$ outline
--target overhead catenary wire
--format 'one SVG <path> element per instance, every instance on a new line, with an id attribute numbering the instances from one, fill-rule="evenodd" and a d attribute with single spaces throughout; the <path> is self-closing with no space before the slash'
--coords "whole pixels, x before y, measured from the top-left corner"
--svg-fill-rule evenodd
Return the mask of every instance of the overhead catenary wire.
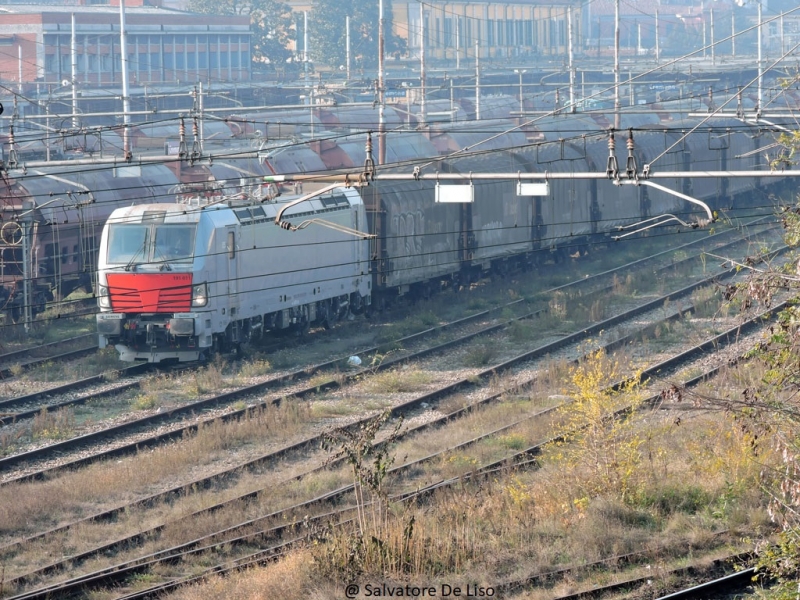
<path id="1" fill-rule="evenodd" d="M 648 171 L 656 161 L 668 153 L 685 139 L 685 137 L 693 132 L 721 112 L 723 108 L 737 98 L 732 96 L 718 107 L 710 111 L 702 120 L 683 136 L 676 141 L 653 159 L 645 167 Z M 797 42 L 790 50 L 786 52 L 772 63 L 773 67 L 800 46 L 800 42 Z M 750 86 L 760 79 L 761 75 L 760 72 L 745 88 Z"/>
<path id="2" fill-rule="evenodd" d="M 677 229 L 670 227 L 663 233 L 655 233 L 651 232 L 648 238 L 641 237 L 625 240 L 629 243 L 633 241 L 643 242 L 647 239 L 654 239 L 660 237 L 672 237 L 676 235 L 683 235 L 697 230 L 687 229 Z M 577 248 L 590 248 L 597 244 L 604 245 L 605 241 L 598 241 L 585 244 L 566 244 L 559 247 L 567 251 Z M 58 314 L 57 318 L 62 319 L 79 318 L 90 314 L 94 314 L 98 311 L 96 309 L 86 313 L 67 315 Z M 63 303 L 62 305 L 68 308 L 70 304 L 74 304 L 80 302 L 80 300 L 71 300 Z M 546 253 L 550 252 L 550 247 L 544 247 L 534 252 L 542 252 Z M 774 205 L 770 204 L 765 206 L 758 206 L 753 208 L 758 209 L 768 208 Z M 6 323 L 1 327 L 12 327 L 12 324 Z M 740 215 L 740 218 L 747 218 L 749 215 Z"/>
<path id="3" fill-rule="evenodd" d="M 675 60 L 679 60 L 685 58 L 705 49 L 704 48 L 699 50 L 686 54 Z M 735 35 L 740 35 L 747 32 L 753 28 L 749 28 L 736 33 Z M 773 18 L 779 18 L 786 14 L 790 14 L 794 9 L 791 10 L 778 16 Z M 731 36 L 729 38 L 725 38 L 714 43 L 721 43 L 727 41 Z M 769 23 L 773 19 L 769 19 L 764 21 L 765 24 Z M 669 62 L 664 66 L 669 66 L 670 64 Z M 14 91 L 9 89 L 12 93 Z"/>
<path id="4" fill-rule="evenodd" d="M 491 141 L 504 133 L 507 133 L 527 127 L 546 117 L 554 116 L 563 109 L 572 107 L 567 106 L 563 108 L 558 108 L 543 115 L 527 121 L 511 128 L 494 136 L 491 136 L 463 150 L 457 150 L 448 155 L 448 158 L 458 154 L 464 150 L 471 149 L 478 145 Z M 634 77 L 630 77 L 624 82 L 620 82 L 620 85 L 629 84 L 636 80 L 644 77 L 673 65 L 679 61 L 704 51 L 708 46 L 703 46 L 701 48 L 685 54 L 662 65 L 659 65 Z M 785 15 L 800 10 L 799 6 L 777 16 L 759 23 L 754 26 L 741 31 L 722 40 L 716 41 L 713 43 L 718 44 L 749 31 L 756 29 L 774 20 L 781 18 Z M 608 92 L 617 89 L 619 85 L 613 84 L 604 89 L 590 95 L 583 99 L 583 101 L 598 97 Z M 420 169 L 433 164 L 434 160 L 430 162 L 422 165 L 421 164 Z M 789 55 L 786 52 L 784 56 Z"/>
<path id="5" fill-rule="evenodd" d="M 756 176 L 763 176 L 763 173 L 762 175 L 760 171 L 759 173 L 760 174 Z M 469 155 L 467 154 L 465 153 L 465 155 Z"/>

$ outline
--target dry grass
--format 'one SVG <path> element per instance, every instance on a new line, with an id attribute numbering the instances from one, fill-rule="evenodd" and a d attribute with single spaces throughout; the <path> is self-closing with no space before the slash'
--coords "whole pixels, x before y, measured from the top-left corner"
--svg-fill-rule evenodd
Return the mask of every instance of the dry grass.
<path id="1" fill-rule="evenodd" d="M 333 589 L 318 588 L 319 583 L 313 579 L 313 558 L 308 551 L 299 551 L 263 568 L 248 570 L 226 578 L 212 577 L 205 583 L 187 587 L 169 596 L 175 600 L 195 600 L 202 597 L 206 600 L 261 600 L 265 599 L 300 600 L 319 600 L 336 597 Z"/>
<path id="2" fill-rule="evenodd" d="M 513 341 L 518 343 L 523 342 L 529 342 L 532 340 L 536 339 L 536 323 L 528 320 L 524 321 L 518 320 L 511 323 L 507 329 L 509 335 Z"/>
<path id="3" fill-rule="evenodd" d="M 375 336 L 375 342 L 379 344 L 383 344 L 435 327 L 441 323 L 442 308 L 436 308 L 422 309 L 407 317 L 386 324 L 379 329 Z M 439 298 L 426 303 L 432 307 L 436 307 L 441 302 L 443 307 L 446 301 Z"/>
<path id="4" fill-rule="evenodd" d="M 716 286 L 708 286 L 697 289 L 691 293 L 691 297 L 695 310 L 695 316 L 701 318 L 709 318 L 715 316 L 719 311 L 722 300 L 719 288 Z"/>
<path id="5" fill-rule="evenodd" d="M 149 410 L 161 406 L 158 395 L 151 393 L 145 393 L 135 396 L 131 403 L 131 408 L 138 411 L 143 410 Z"/>
<path id="6" fill-rule="evenodd" d="M 34 439 L 40 439 L 57 440 L 69 438 L 73 435 L 75 426 L 74 409 L 67 407 L 49 413 L 44 407 L 40 412 L 34 416 L 30 431 L 31 435 Z"/>
<path id="7" fill-rule="evenodd" d="M 630 294 L 633 287 L 633 283 L 634 279 L 632 274 L 630 273 L 623 277 L 616 274 L 613 276 L 612 283 L 612 290 L 614 295 L 619 296 L 625 296 Z"/>
<path id="8" fill-rule="evenodd" d="M 33 382 L 39 385 L 43 383 L 67 381 L 71 381 L 103 373 L 107 373 L 107 379 L 112 380 L 116 377 L 114 372 L 121 366 L 116 351 L 112 348 L 107 348 L 95 352 L 79 360 L 63 361 L 46 361 L 29 369 L 17 368 L 15 374 L 20 376 L 21 382 Z M 61 350 L 66 352 L 68 347 Z"/>
<path id="9" fill-rule="evenodd" d="M 213 423 L 194 434 L 185 436 L 181 442 L 145 451 L 134 457 L 118 461 L 93 465 L 83 470 L 66 474 L 56 479 L 25 485 L 10 485 L 0 488 L 0 533 L 4 536 L 26 534 L 76 518 L 99 507 L 128 500 L 155 485 L 173 484 L 187 479 L 191 468 L 227 459 L 231 451 L 246 444 L 258 441 L 284 439 L 300 431 L 310 419 L 308 406 L 302 403 L 285 402 L 279 408 L 268 407 L 232 423 Z"/>
<path id="10" fill-rule="evenodd" d="M 190 396 L 197 397 L 222 389 L 226 383 L 226 379 L 224 373 L 228 366 L 225 360 L 220 357 L 220 355 L 216 355 L 213 362 L 205 367 L 197 370 L 193 373 L 186 388 Z"/>
<path id="11" fill-rule="evenodd" d="M 610 495 L 595 498 L 580 507 L 571 502 L 581 484 L 558 478 L 568 475 L 580 478 L 581 472 L 565 474 L 550 464 L 539 471 L 502 474 L 487 482 L 461 485 L 435 496 L 427 505 L 414 508 L 394 507 L 393 517 L 382 535 L 392 561 L 368 564 L 367 575 L 415 581 L 450 580 L 464 576 L 491 582 L 514 573 L 527 573 L 646 547 L 654 537 L 673 546 L 676 555 L 684 551 L 688 539 L 696 549 L 713 545 L 712 530 L 726 524 L 765 523 L 758 496 L 746 493 L 755 486 L 744 439 L 737 437 L 724 417 L 687 418 L 677 427 L 673 415 L 648 415 L 650 429 L 656 421 L 661 428 L 648 437 L 647 457 L 653 477 L 643 479 L 638 495 L 624 502 Z M 97 482 L 82 481 L 96 493 L 105 493 L 104 484 L 118 498 L 153 483 L 183 476 L 187 466 L 211 462 L 258 437 L 301 428 L 308 414 L 286 414 L 286 421 L 240 435 L 219 425 L 181 442 L 180 447 L 146 463 L 149 453 Z M 227 598 L 248 597 L 314 598 L 312 589 L 323 598 L 342 593 L 334 578 L 305 567 L 310 556 L 318 561 L 327 555 L 305 550 L 279 564 L 183 591 L 184 597 L 213 597 L 221 589 Z M 571 370 L 566 362 L 554 362 L 542 380 L 512 400 L 478 410 L 452 426 L 399 444 L 394 455 L 409 458 L 465 440 L 529 413 L 570 388 L 564 380 Z M 258 500 L 207 516 L 173 521 L 158 544 L 177 543 L 199 533 L 242 521 L 244 515 L 256 516 L 347 482 L 349 473 L 344 469 L 312 476 L 262 493 Z M 546 438 L 547 428 L 541 418 L 475 446 L 454 452 L 420 475 L 422 482 L 450 474 L 465 475 L 480 465 Z M 411 368 L 382 373 L 364 384 L 377 393 L 414 392 L 431 382 L 429 374 Z M 35 510 L 29 515 L 34 521 L 61 518 L 56 504 L 36 506 L 61 493 L 57 487 L 46 488 L 47 482 L 31 493 Z M 208 505 L 215 496 L 198 494 L 184 500 L 181 511 Z M 6 500 L 0 487 L 0 525 L 14 517 L 18 526 L 24 512 L 4 513 Z M 350 541 L 350 532 L 341 532 L 328 539 L 345 551 Z M 91 492 L 71 490 L 76 505 L 90 503 Z M 220 382 L 226 365 L 211 365 Z M 108 537 L 99 527 L 83 537 Z M 131 487 L 119 486 L 124 476 L 131 479 Z M 451 405 L 464 406 L 465 398 L 458 398 Z M 396 484 L 417 487 L 418 480 Z M 668 439 L 670 452 L 665 452 L 662 439 Z M 406 533 L 413 519 L 413 536 Z"/>
<path id="12" fill-rule="evenodd" d="M 270 362 L 267 358 L 260 354 L 256 354 L 243 361 L 241 364 L 238 371 L 238 380 L 259 377 L 270 374 L 273 370 L 272 364 Z"/>
<path id="13" fill-rule="evenodd" d="M 365 563 L 369 576 L 428 581 L 454 579 L 466 576 L 491 582 L 507 577 L 509 573 L 533 573 L 600 560 L 610 556 L 651 549 L 658 543 L 660 555 L 684 557 L 688 543 L 697 552 L 720 544 L 714 532 L 731 524 L 764 523 L 764 510 L 759 498 L 751 491 L 758 476 L 753 462 L 743 462 L 742 445 L 728 435 L 732 423 L 721 424 L 719 418 L 699 419 L 683 429 L 679 436 L 686 445 L 672 457 L 660 452 L 661 464 L 648 465 L 654 475 L 632 504 L 607 495 L 595 498 L 584 507 L 574 505 L 561 468 L 545 463 L 544 469 L 510 474 L 440 492 L 422 508 L 399 508 L 381 540 L 390 559 L 381 565 Z M 481 463 L 479 448 L 451 454 L 437 473 L 465 474 Z M 493 443 L 500 446 L 520 446 L 519 434 L 507 434 Z M 332 543 L 342 552 L 353 544 L 347 542 L 352 533 L 338 533 Z M 725 465 L 713 464 L 711 456 L 724 457 Z M 413 521 L 414 536 L 409 541 L 406 531 Z M 646 495 L 652 489 L 662 490 L 658 498 Z M 719 476 L 709 478 L 709 470 L 718 468 Z M 664 421 L 662 434 L 673 433 Z M 574 477 L 580 486 L 580 474 L 570 473 L 566 477 Z M 733 492 L 725 480 L 738 482 Z M 652 421 L 657 415 L 646 416 Z"/>
<path id="14" fill-rule="evenodd" d="M 369 378 L 364 384 L 364 390 L 368 392 L 379 393 L 403 393 L 421 391 L 434 380 L 432 375 L 420 369 L 403 365 L 402 367 L 378 373 Z"/>
<path id="15" fill-rule="evenodd" d="M 484 340 L 483 342 L 472 346 L 464 355 L 464 366 L 472 368 L 478 368 L 487 366 L 493 363 L 498 355 L 498 349 L 496 344 L 491 340 Z"/>

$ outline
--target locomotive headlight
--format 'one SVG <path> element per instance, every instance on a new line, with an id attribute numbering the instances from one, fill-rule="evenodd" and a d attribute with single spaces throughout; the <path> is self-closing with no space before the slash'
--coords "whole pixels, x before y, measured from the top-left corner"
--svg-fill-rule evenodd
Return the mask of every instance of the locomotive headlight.
<path id="1" fill-rule="evenodd" d="M 206 305 L 208 300 L 207 287 L 206 283 L 204 283 L 193 286 L 192 297 L 192 307 L 202 307 Z"/>
<path id="2" fill-rule="evenodd" d="M 111 308 L 110 298 L 107 287 L 102 285 L 98 287 L 97 298 L 98 306 L 101 308 Z"/>

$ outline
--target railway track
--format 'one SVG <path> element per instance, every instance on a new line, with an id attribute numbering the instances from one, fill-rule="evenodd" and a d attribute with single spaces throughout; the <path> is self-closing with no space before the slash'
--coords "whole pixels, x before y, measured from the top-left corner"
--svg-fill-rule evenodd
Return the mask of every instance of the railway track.
<path id="1" fill-rule="evenodd" d="M 138 387 L 139 380 L 128 382 L 119 382 L 118 379 L 136 376 L 148 372 L 149 365 L 141 363 L 115 371 L 111 374 L 105 373 L 92 376 L 31 393 L 0 401 L 0 426 L 10 424 L 40 414 L 43 409 L 47 412 L 51 412 L 71 406 L 76 406 L 108 395 L 117 394 Z M 76 392 L 91 386 L 105 386 L 102 391 L 90 392 L 76 397 Z M 71 399 L 63 400 L 51 400 L 63 395 L 71 395 Z M 47 404 L 41 404 L 44 399 Z M 12 409 L 15 412 L 6 412 Z"/>
<path id="2" fill-rule="evenodd" d="M 441 390 L 432 395 L 431 394 L 418 398 L 413 402 L 417 404 L 427 400 L 429 402 L 435 401 L 435 395 L 443 393 Z M 495 373 L 504 368 L 508 366 L 515 361 L 510 361 L 509 365 L 500 365 L 496 366 L 491 369 L 487 370 L 482 376 L 487 376 L 491 373 Z M 663 303 L 663 299 L 659 299 L 653 303 L 661 305 Z M 626 343 L 630 340 L 624 340 L 619 343 Z M 605 322 L 602 326 L 607 326 L 610 324 Z M 662 364 L 658 369 L 663 369 L 664 367 Z M 697 349 L 693 349 L 692 352 L 698 351 Z M 128 545 L 132 540 L 127 540 Z M 110 548 L 104 548 L 107 552 Z M 461 382 L 462 385 L 467 382 Z M 413 406 L 409 403 L 409 407 Z M 495 434 L 498 432 L 494 432 L 491 434 Z M 404 411 L 406 408 L 404 406 Z M 399 408 L 396 410 L 400 410 Z"/>
<path id="3" fill-rule="evenodd" d="M 94 353 L 97 349 L 96 334 L 88 334 L 41 345 L 34 348 L 23 349 L 0 355 L 0 380 L 10 379 L 27 370 L 32 369 L 49 361 L 65 361 L 84 357 Z M 79 348 L 63 352 L 55 352 L 51 354 L 47 351 L 58 350 L 65 345 L 80 344 Z M 43 350 L 45 355 L 41 356 Z"/>
<path id="4" fill-rule="evenodd" d="M 676 581 L 694 581 L 705 578 L 714 577 L 704 582 L 660 597 L 656 600 L 708 600 L 732 590 L 742 590 L 748 587 L 748 583 L 755 572 L 754 568 L 746 566 L 752 561 L 752 553 L 745 552 L 714 561 L 709 565 L 692 565 L 671 569 L 661 574 Z M 651 587 L 653 578 L 652 573 L 641 576 L 626 578 L 614 583 L 595 587 L 570 594 L 554 596 L 554 600 L 588 600 L 632 593 L 638 589 L 644 590 Z"/>
<path id="5" fill-rule="evenodd" d="M 201 581 L 210 574 L 225 574 L 268 563 L 282 556 L 303 537 L 295 537 L 250 555 L 210 567 L 204 574 L 172 579 L 146 589 L 119 596 L 118 600 L 139 600 L 158 597 L 181 586 Z M 441 481 L 410 493 L 395 496 L 391 500 L 403 502 L 428 495 L 439 489 L 460 483 L 463 479 L 492 476 L 500 470 L 536 467 L 536 456 L 541 448 L 553 440 L 548 440 L 501 460 L 483 466 L 464 476 Z M 96 574 L 98 579 L 94 580 L 89 576 L 74 583 L 83 590 L 91 581 L 116 584 L 137 573 L 142 573 L 164 562 L 179 565 L 181 558 L 208 550 L 210 546 L 193 546 L 210 541 L 211 535 L 174 549 L 174 555 L 149 555 L 142 564 L 119 565 Z M 592 565 L 583 565 L 579 568 L 539 574 L 522 580 L 498 582 L 491 586 L 499 598 L 511 592 L 570 576 L 574 576 L 575 572 L 608 567 L 609 563 L 619 564 L 645 560 L 652 555 L 648 553 L 635 553 L 604 560 Z M 719 348 L 721 343 L 742 333 L 738 328 L 734 328 L 650 368 L 644 375 L 650 376 L 674 370 L 690 358 L 713 348 Z M 708 598 L 708 593 L 726 588 L 746 580 L 750 571 L 737 573 L 691 588 L 663 598 Z M 646 577 L 630 578 L 623 581 L 564 596 L 558 596 L 559 600 L 572 600 L 603 597 L 608 594 L 646 585 L 653 575 L 649 573 Z M 220 543 L 235 544 L 254 540 L 256 535 L 271 536 L 267 539 L 279 539 L 293 530 L 309 524 L 307 516 L 302 522 L 296 521 L 289 526 L 283 525 L 237 538 L 229 538 Z M 342 502 L 340 495 L 353 490 L 351 485 L 297 507 L 292 507 L 295 514 L 309 509 L 311 503 L 318 502 L 334 505 Z M 713 569 L 730 568 L 753 558 L 751 552 L 714 561 Z M 725 365 L 720 365 L 684 382 L 685 386 L 692 387 L 715 375 Z M 516 425 L 511 425 L 475 438 L 443 452 L 450 452 L 473 444 Z M 699 572 L 708 572 L 694 565 L 671 570 L 670 575 L 689 575 L 697 578 Z M 391 475 L 418 467 L 420 463 L 435 458 L 430 456 L 422 460 L 402 465 L 392 470 Z M 645 405 L 652 407 L 660 403 L 661 395 L 656 393 L 645 400 Z M 748 321 L 746 327 L 755 327 L 768 313 L 763 313 Z M 338 524 L 342 526 L 348 519 L 348 508 L 333 512 L 343 517 Z M 263 518 L 278 521 L 281 515 L 277 513 Z M 318 520 L 331 519 L 332 513 L 323 513 Z M 622 413 L 630 409 L 624 406 L 617 413 Z M 13 599 L 27 600 L 28 596 L 20 596 Z M 52 590 L 62 589 L 55 585 Z M 236 531 L 233 527 L 228 533 Z"/>
<path id="6" fill-rule="evenodd" d="M 332 506 L 341 505 L 352 491 L 352 485 L 347 485 L 308 501 L 246 523 L 241 524 L 138 559 L 129 563 L 123 563 L 70 580 L 13 597 L 13 600 L 32 600 L 36 598 L 46 598 L 50 594 L 71 594 L 102 586 L 117 585 L 135 575 L 144 573 L 157 566 L 180 564 L 181 560 L 206 552 L 220 544 L 230 547 L 252 543 L 257 539 L 259 544 L 273 544 L 269 548 L 238 559 L 232 564 L 220 564 L 210 569 L 203 575 L 241 569 L 275 559 L 304 537 L 293 535 L 295 531 L 312 524 L 335 518 L 340 525 L 350 519 L 351 505 L 298 520 L 291 520 L 294 515 L 311 512 L 316 505 Z M 686 363 L 688 359 L 711 348 L 716 348 L 742 332 L 739 328 L 734 328 L 651 367 L 644 377 L 664 373 Z M 485 477 L 502 469 L 536 467 L 535 457 L 543 446 L 552 440 L 547 440 L 474 470 L 468 477 Z M 442 455 L 463 449 L 514 427 L 516 422 L 499 429 L 488 432 L 437 453 L 393 468 L 388 475 L 398 478 L 402 473 L 417 470 L 424 464 Z M 171 580 L 145 590 L 121 596 L 126 599 L 151 598 L 182 585 L 198 580 L 202 575 Z M 394 496 L 393 501 L 404 502 L 424 496 L 462 481 L 463 477 L 455 477 Z M 436 423 L 422 425 L 405 433 L 411 435 L 431 427 L 437 427 L 458 416 L 448 415 Z M 637 580 L 628 580 L 604 588 L 604 593 L 634 586 Z M 244 528 L 277 522 L 283 524 L 238 536 Z M 684 383 L 688 386 L 695 385 L 714 374 L 718 366 Z M 508 590 L 532 584 L 530 580 L 498 584 L 498 588 Z M 645 400 L 646 405 L 653 406 L 660 402 L 661 394 L 654 394 Z M 748 322 L 748 327 L 755 327 L 764 316 L 760 315 Z M 108 552 L 116 548 L 104 545 L 95 552 Z M 118 542 L 119 546 L 137 541 L 130 538 Z M 631 340 L 620 340 L 609 345 L 626 344 Z M 581 593 L 568 598 L 585 597 Z M 540 413 L 527 418 L 540 418 Z M 198 513 L 185 518 L 196 518 Z M 394 412 L 402 412 L 398 406 Z M 619 412 L 629 410 L 622 407 Z"/>
<path id="7" fill-rule="evenodd" d="M 138 432 L 144 432 L 131 441 L 118 443 L 104 451 L 85 453 L 78 459 L 42 469 L 34 469 L 21 476 L 4 478 L 2 485 L 40 479 L 51 476 L 61 470 L 78 468 L 99 460 L 116 458 L 173 440 L 198 430 L 202 423 L 180 423 L 181 419 L 190 418 L 209 409 L 226 405 L 287 386 L 277 397 L 254 406 L 228 412 L 211 420 L 225 422 L 241 418 L 269 404 L 278 405 L 283 397 L 305 398 L 342 384 L 341 378 L 336 377 L 326 382 L 303 388 L 296 385 L 317 373 L 335 369 L 345 364 L 347 357 L 342 356 L 249 386 L 176 407 L 158 414 L 153 414 L 0 459 L 0 473 L 34 461 L 44 461 L 57 454 L 61 455 Z M 381 365 L 351 373 L 344 378 L 344 382 L 351 382 L 363 377 L 364 373 L 381 371 L 393 367 L 400 362 L 442 351 L 480 336 L 486 336 L 508 326 L 509 321 L 501 321 L 496 324 L 479 328 L 466 335 L 460 335 L 448 342 L 438 344 L 416 354 L 384 361 Z M 524 306 L 525 299 L 517 299 L 502 306 L 476 314 L 396 340 L 391 345 L 405 345 L 474 323 L 479 323 L 493 314 L 498 314 L 515 306 Z M 631 265 L 580 280 L 574 284 L 555 288 L 558 293 L 567 289 L 589 302 L 593 294 L 599 296 L 610 292 L 613 284 L 599 285 L 595 282 L 629 270 Z M 61 401 L 52 401 L 53 392 L 45 395 L 52 396 L 45 407 L 35 402 L 44 392 L 38 392 L 33 399 L 33 406 L 25 411 L 5 416 L 1 422 L 10 423 L 23 418 L 31 418 L 43 410 L 52 411 L 88 402 L 97 398 L 97 394 L 87 394 Z M 122 393 L 138 386 L 138 381 L 105 385 L 99 396 Z M 711 283 L 723 274 L 734 275 L 735 267 L 719 272 L 682 291 L 683 295 Z M 662 272 L 669 272 L 682 264 L 697 261 L 698 257 L 689 257 L 660 268 Z M 155 435 L 147 435 L 145 431 L 166 423 L 173 423 L 169 430 Z M 516 320 L 520 321 L 540 317 L 546 310 L 542 309 L 517 316 Z M 383 345 L 362 350 L 361 354 L 367 357 L 375 357 L 382 351 Z M 584 329 L 579 335 L 592 335 L 612 323 Z M 632 266 L 649 268 L 651 261 L 636 261 Z M 720 246 L 719 250 L 742 243 L 741 239 Z M 0 404 L 0 410 L 7 409 L 8 405 Z M 554 346 L 542 352 L 552 352 Z M 593 284 L 596 289 L 587 291 Z M 75 389 L 68 384 L 68 391 Z"/>

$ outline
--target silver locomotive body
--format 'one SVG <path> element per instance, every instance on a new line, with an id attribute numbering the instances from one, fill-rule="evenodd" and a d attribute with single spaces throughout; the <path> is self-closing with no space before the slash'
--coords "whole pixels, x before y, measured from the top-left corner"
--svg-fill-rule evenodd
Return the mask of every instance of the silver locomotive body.
<path id="1" fill-rule="evenodd" d="M 275 226 L 275 214 L 291 197 L 279 202 L 200 205 L 174 204 L 142 205 L 114 211 L 103 232 L 100 253 L 97 326 L 101 345 L 116 345 L 122 360 L 158 362 L 169 359 L 181 361 L 199 360 L 213 351 L 228 351 L 271 330 L 302 329 L 316 323 L 327 324 L 352 312 L 358 313 L 370 304 L 368 241 L 327 227 L 313 226 L 291 232 Z M 338 188 L 286 210 L 283 218 L 319 218 L 354 230 L 365 227 L 364 205 L 355 189 Z"/>

